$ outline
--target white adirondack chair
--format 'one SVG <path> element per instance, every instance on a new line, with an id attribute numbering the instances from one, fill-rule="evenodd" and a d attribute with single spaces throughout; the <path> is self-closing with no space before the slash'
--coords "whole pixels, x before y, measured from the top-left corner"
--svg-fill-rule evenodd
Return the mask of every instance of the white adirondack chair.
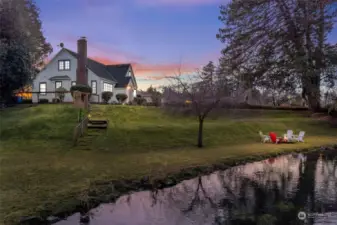
<path id="1" fill-rule="evenodd" d="M 298 141 L 294 138 L 293 130 L 287 130 L 287 133 L 283 135 L 285 136 L 283 137 L 286 137 L 288 142 Z"/>
<path id="2" fill-rule="evenodd" d="M 267 142 L 271 142 L 271 140 L 269 136 L 268 135 L 264 135 L 261 130 L 260 132 L 259 130 L 259 134 L 261 138 L 261 142 L 266 143 Z"/>
<path id="3" fill-rule="evenodd" d="M 293 139 L 297 141 L 298 142 L 304 142 L 303 137 L 304 139 L 305 132 L 304 131 L 300 131 L 299 134 L 300 135 L 293 135 Z"/>

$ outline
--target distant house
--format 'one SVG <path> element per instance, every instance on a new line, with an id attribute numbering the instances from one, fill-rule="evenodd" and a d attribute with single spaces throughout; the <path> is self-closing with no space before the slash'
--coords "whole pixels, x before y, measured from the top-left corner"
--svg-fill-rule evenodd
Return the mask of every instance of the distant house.
<path id="1" fill-rule="evenodd" d="M 152 94 L 147 92 L 142 91 L 138 91 L 137 94 L 137 96 L 139 96 L 145 99 L 147 103 L 152 103 Z"/>
<path id="2" fill-rule="evenodd" d="M 79 48 L 85 48 L 77 51 L 84 54 L 82 55 L 77 53 L 63 47 L 48 64 L 41 71 L 33 82 L 32 101 L 35 103 L 42 99 L 46 99 L 50 102 L 57 97 L 55 92 L 57 88 L 62 87 L 69 91 L 71 87 L 76 84 L 78 66 L 80 56 L 85 59 L 86 63 L 84 70 L 86 74 L 85 77 L 87 84 L 92 87 L 91 102 L 102 102 L 102 92 L 107 91 L 113 92 L 113 96 L 110 102 L 117 102 L 116 95 L 120 93 L 126 94 L 128 98 L 127 98 L 126 102 L 132 102 L 135 96 L 136 96 L 137 84 L 131 64 L 111 65 L 105 65 L 86 57 L 87 47 L 85 38 L 81 38 L 78 42 L 82 41 L 82 45 L 78 44 Z M 64 98 L 64 102 L 72 102 L 73 100 L 71 94 L 67 93 Z"/>

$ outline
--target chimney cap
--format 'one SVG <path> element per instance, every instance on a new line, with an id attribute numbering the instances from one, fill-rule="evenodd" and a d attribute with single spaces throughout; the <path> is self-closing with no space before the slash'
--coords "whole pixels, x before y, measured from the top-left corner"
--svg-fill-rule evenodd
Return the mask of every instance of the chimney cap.
<path id="1" fill-rule="evenodd" d="M 79 40 L 83 39 L 86 40 L 86 38 L 87 37 L 83 36 L 79 38 L 81 39 Z"/>

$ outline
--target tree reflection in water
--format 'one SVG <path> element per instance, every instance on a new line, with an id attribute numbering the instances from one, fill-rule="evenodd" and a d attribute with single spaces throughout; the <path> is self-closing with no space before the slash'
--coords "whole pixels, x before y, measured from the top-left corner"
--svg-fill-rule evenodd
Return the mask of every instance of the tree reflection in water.
<path id="1" fill-rule="evenodd" d="M 253 224 L 264 225 L 304 224 L 296 217 L 299 211 L 314 213 L 337 212 L 337 158 L 335 153 L 322 155 L 315 153 L 308 155 L 294 154 L 235 167 L 206 176 L 184 181 L 173 187 L 152 192 L 146 191 L 135 193 L 119 198 L 116 203 L 102 206 L 96 210 L 90 224 L 95 225 L 119 224 L 170 225 L 174 224 L 185 225 L 196 224 L 219 225 Z M 315 224 L 315 217 L 307 219 L 307 224 Z M 316 214 L 317 220 L 321 220 L 322 214 Z M 68 225 L 65 220 L 57 225 Z"/>

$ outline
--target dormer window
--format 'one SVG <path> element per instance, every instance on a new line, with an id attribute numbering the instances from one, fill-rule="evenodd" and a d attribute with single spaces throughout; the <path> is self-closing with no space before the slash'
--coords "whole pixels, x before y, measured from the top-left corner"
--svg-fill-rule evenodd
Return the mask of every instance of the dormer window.
<path id="1" fill-rule="evenodd" d="M 59 60 L 58 63 L 58 70 L 61 71 L 70 70 L 70 60 Z"/>
<path id="2" fill-rule="evenodd" d="M 131 70 L 129 70 L 127 74 L 128 77 L 131 77 Z"/>

